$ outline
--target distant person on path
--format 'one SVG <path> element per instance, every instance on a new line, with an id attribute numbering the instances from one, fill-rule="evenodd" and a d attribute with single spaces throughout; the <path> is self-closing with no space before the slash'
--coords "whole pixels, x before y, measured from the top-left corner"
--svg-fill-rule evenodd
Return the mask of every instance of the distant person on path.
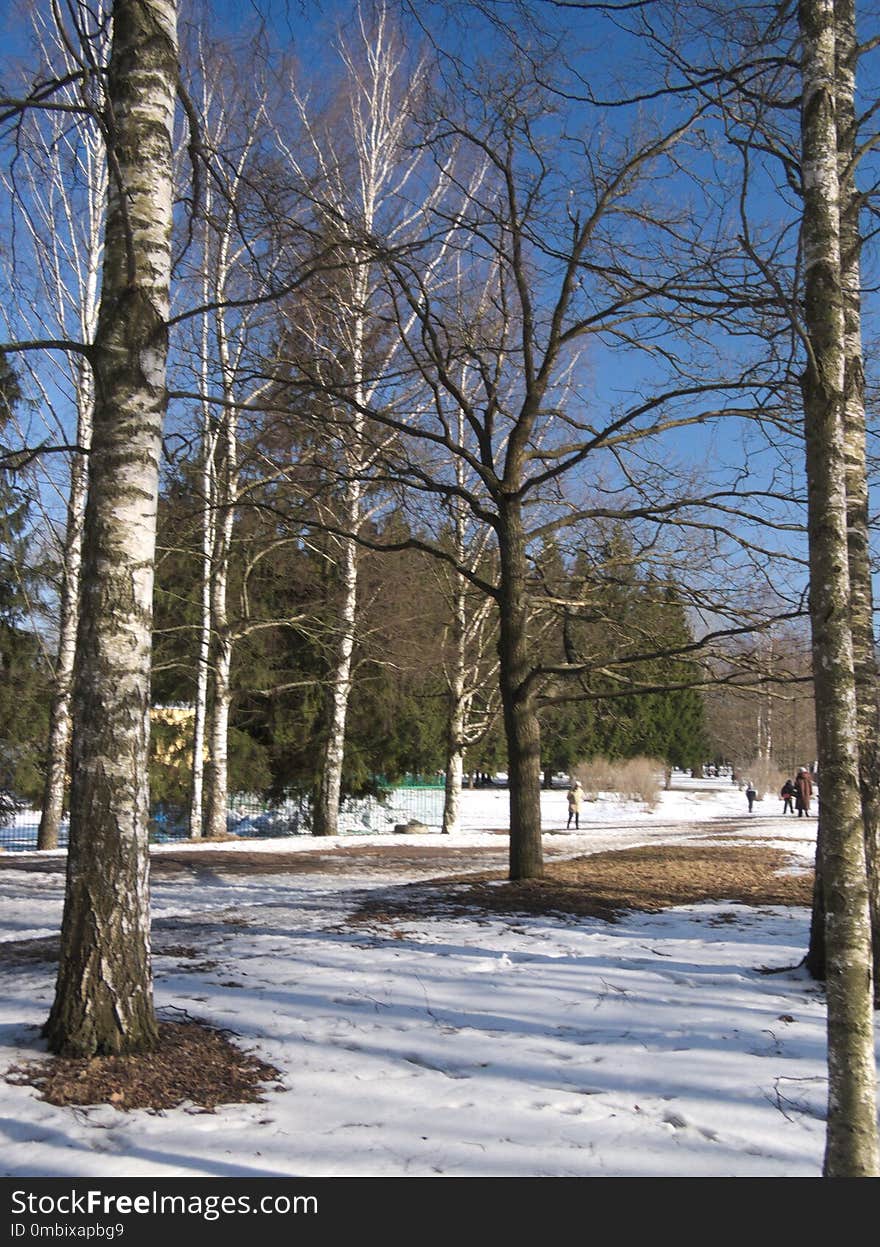
<path id="1" fill-rule="evenodd" d="M 800 767 L 794 783 L 796 791 L 796 806 L 799 817 L 808 816 L 810 811 L 810 803 L 813 791 L 811 777 L 804 767 Z"/>
<path id="2" fill-rule="evenodd" d="M 574 818 L 575 828 L 579 830 L 579 815 L 584 794 L 580 781 L 576 781 L 567 792 L 568 811 L 567 828 L 571 826 L 572 818 Z"/>
<path id="3" fill-rule="evenodd" d="M 783 814 L 794 813 L 794 800 L 796 796 L 796 787 L 794 783 L 791 779 L 787 779 L 782 787 L 780 795 L 783 799 Z"/>
<path id="4" fill-rule="evenodd" d="M 753 804 L 757 794 L 755 789 L 750 781 L 748 781 L 745 793 L 748 804 L 748 811 L 751 813 L 753 809 Z"/>

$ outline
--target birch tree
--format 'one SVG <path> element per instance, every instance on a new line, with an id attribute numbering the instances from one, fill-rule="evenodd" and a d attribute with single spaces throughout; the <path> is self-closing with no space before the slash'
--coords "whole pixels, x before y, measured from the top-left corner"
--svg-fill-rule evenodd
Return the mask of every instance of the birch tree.
<path id="1" fill-rule="evenodd" d="M 747 176 L 763 157 L 770 157 L 783 172 L 779 199 L 790 198 L 800 230 L 803 302 L 796 269 L 787 271 L 780 252 L 761 254 L 748 219 L 749 194 L 744 180 L 742 241 L 750 261 L 771 278 L 779 311 L 788 318 L 795 351 L 806 356 L 801 377 L 808 492 L 807 522 L 810 563 L 810 611 L 821 796 L 816 892 L 824 905 L 824 933 L 828 998 L 829 1107 L 824 1171 L 827 1176 L 864 1176 L 877 1174 L 876 1102 L 871 1005 L 871 917 L 876 941 L 876 802 L 877 680 L 868 553 L 864 401 L 860 313 L 860 211 L 865 202 L 855 183 L 857 169 L 876 144 L 872 134 L 859 138 L 860 129 L 876 115 L 876 101 L 858 116 L 854 75 L 859 59 L 877 40 L 857 41 L 854 5 L 847 0 L 800 0 L 800 4 L 739 9 L 728 19 L 713 7 L 712 21 L 726 33 L 734 26 L 740 55 L 698 71 L 669 40 L 663 42 L 689 86 L 723 83 L 715 99 L 733 85 L 732 97 L 720 99 L 723 117 L 732 124 Z M 799 130 L 781 122 L 799 96 Z"/>
<path id="2" fill-rule="evenodd" d="M 846 292 L 841 259 L 841 197 L 836 90 L 838 59 L 833 0 L 801 0 L 797 14 L 802 46 L 801 154 L 804 192 L 803 229 L 807 363 L 802 378 L 808 482 L 808 523 L 811 563 L 810 606 L 822 800 L 829 1084 L 825 1176 L 877 1176 L 878 1168 L 869 914 L 864 830 L 859 782 L 859 735 L 850 598 L 847 485 L 846 386 L 847 373 Z"/>
<path id="3" fill-rule="evenodd" d="M 199 203 L 198 224 L 180 270 L 180 290 L 174 309 L 187 345 L 178 352 L 172 384 L 172 396 L 195 404 L 199 413 L 197 514 L 199 575 L 190 813 L 190 833 L 193 838 L 225 836 L 227 828 L 230 718 L 233 698 L 232 665 L 237 641 L 250 629 L 273 623 L 250 619 L 245 592 L 238 612 L 230 600 L 236 522 L 243 492 L 242 473 L 255 465 L 241 462 L 242 425 L 252 419 L 269 384 L 258 380 L 254 361 L 264 350 L 270 317 L 262 303 L 271 304 L 277 265 L 260 219 L 260 191 L 255 188 L 261 147 L 267 139 L 269 87 L 257 57 L 237 55 L 199 26 L 188 45 L 189 109 L 198 113 L 190 126 L 197 129 L 203 189 L 193 181 L 186 190 Z"/>
<path id="4" fill-rule="evenodd" d="M 74 719 L 68 872 L 55 999 L 45 1029 L 51 1051 L 73 1055 L 134 1052 L 153 1047 L 157 1038 L 150 963 L 147 813 L 147 761 L 152 595 L 159 456 L 164 410 L 172 212 L 172 147 L 177 67 L 176 0 L 115 0 L 112 11 L 112 44 L 106 79 L 106 122 L 110 170 L 101 296 L 94 343 L 88 353 L 95 375 L 94 427 L 83 545 L 82 596 L 73 697 Z"/>
<path id="5" fill-rule="evenodd" d="M 490 644 L 497 638 L 497 620 L 492 597 L 477 592 L 458 568 L 465 567 L 473 574 L 479 574 L 491 548 L 491 530 L 485 525 L 475 526 L 462 496 L 449 499 L 452 516 L 452 566 L 441 566 L 440 571 L 446 582 L 448 606 L 450 616 L 448 645 L 444 668 L 448 697 L 447 752 L 444 781 L 443 833 L 455 835 L 460 828 L 465 751 L 479 744 L 494 724 L 500 710 L 497 697 L 497 658 L 487 662 Z M 467 465 L 458 458 L 453 466 L 458 487 L 463 493 L 467 480 Z M 456 411 L 459 443 L 464 444 L 463 412 Z M 463 392 L 467 387 L 466 378 L 461 378 Z"/>
<path id="6" fill-rule="evenodd" d="M 103 217 L 107 183 L 103 136 L 92 118 L 84 116 L 74 125 L 66 113 L 32 111 L 24 118 L 20 157 L 13 170 L 2 175 L 16 223 L 16 245 L 10 257 L 9 285 L 16 292 L 14 325 L 10 306 L 5 309 L 10 332 L 45 338 L 70 339 L 91 345 L 96 328 L 98 288 L 103 240 Z M 25 358 L 34 390 L 39 393 L 47 443 L 72 443 L 68 481 L 58 482 L 51 469 L 45 472 L 49 496 L 56 492 L 65 512 L 59 539 L 60 582 L 58 596 L 57 633 L 44 791 L 37 843 L 38 849 L 56 849 L 64 804 L 70 731 L 70 702 L 78 613 L 82 534 L 94 395 L 91 369 L 82 355 L 54 357 L 30 354 Z M 76 107 L 80 99 L 76 59 L 53 18 L 36 9 L 31 14 L 36 54 L 53 73 L 68 80 L 56 98 Z M 103 67 L 107 54 L 106 32 L 100 30 L 93 44 L 93 58 Z M 58 407 L 68 400 L 75 413 L 75 430 L 65 429 L 65 414 Z M 51 512 L 51 500 L 45 517 L 48 532 L 59 527 Z M 20 270 L 27 273 L 24 283 L 16 280 Z M 59 386 L 64 388 L 63 400 L 56 397 Z"/>
<path id="7" fill-rule="evenodd" d="M 797 49 L 799 5 L 742 5 L 725 14 L 697 0 L 695 4 L 661 6 L 664 21 L 643 29 L 675 68 L 679 83 L 711 100 L 730 142 L 742 158 L 742 239 L 747 260 L 771 278 L 777 325 L 787 324 L 791 343 L 791 383 L 797 384 L 806 331 L 803 322 L 802 257 L 798 249 L 784 246 L 785 236 L 799 237 L 806 193 L 799 125 L 802 65 Z M 880 698 L 873 621 L 873 589 L 870 568 L 869 496 L 866 460 L 865 373 L 862 339 L 862 283 L 860 262 L 867 211 L 878 187 L 874 125 L 878 104 L 874 98 L 860 104 L 856 76 L 866 57 L 877 48 L 876 32 L 858 37 L 855 0 L 834 3 L 834 73 L 832 79 L 838 170 L 839 256 L 845 339 L 845 419 L 849 594 L 859 738 L 859 774 L 872 932 L 875 994 L 880 990 L 880 824 L 880 758 L 877 751 Z M 813 920 L 806 963 L 814 977 L 824 978 L 823 844 L 825 803 L 820 807 Z M 767 431 L 784 439 L 780 447 L 787 455 L 798 454 L 802 431 L 796 414 Z M 774 241 L 760 240 L 754 220 L 771 199 L 781 220 Z M 767 308 L 755 309 L 755 326 L 767 325 Z M 792 396 L 792 413 L 797 413 L 800 395 Z"/>
<path id="8" fill-rule="evenodd" d="M 859 778 L 871 918 L 875 1004 L 880 1004 L 880 685 L 874 633 L 874 606 L 870 544 L 866 428 L 866 400 L 862 337 L 861 290 L 862 211 L 866 201 L 855 180 L 862 156 L 871 149 L 873 139 L 860 137 L 867 119 L 858 115 L 856 105 L 856 70 L 863 50 L 857 41 L 855 0 L 836 0 L 834 7 L 835 35 L 835 116 L 839 185 L 840 255 L 845 345 L 844 374 L 844 428 L 846 471 L 848 565 L 850 585 L 849 605 L 852 634 L 858 728 Z"/>
<path id="9" fill-rule="evenodd" d="M 228 176 L 223 196 L 209 194 L 207 218 L 213 221 L 211 244 L 206 248 L 204 264 L 205 300 L 212 323 L 205 325 L 203 387 L 203 483 L 204 497 L 202 625 L 199 647 L 199 690 L 205 692 L 206 655 L 210 656 L 213 690 L 207 737 L 208 756 L 204 829 L 208 837 L 217 838 L 227 833 L 229 722 L 232 697 L 231 673 L 236 631 L 230 618 L 228 595 L 235 519 L 240 493 L 239 444 L 239 411 L 258 402 L 262 386 L 242 383 L 240 372 L 247 369 L 249 324 L 257 317 L 252 309 L 233 318 L 230 303 L 242 281 L 241 264 L 243 248 L 235 237 L 241 190 L 254 148 L 259 141 L 262 106 L 258 103 L 249 131 L 238 144 L 234 157 L 227 153 Z M 222 106 L 215 121 L 214 145 L 220 150 L 229 134 L 229 120 Z M 198 786 L 193 784 L 191 835 L 196 836 L 201 832 L 201 811 L 197 808 Z M 216 378 L 207 376 L 208 361 L 212 359 Z M 197 716 L 194 751 L 200 748 Z M 210 395 L 216 394 L 221 402 L 214 407 Z M 213 340 L 212 350 L 207 343 L 208 334 Z"/>
<path id="10" fill-rule="evenodd" d="M 311 328 L 307 324 L 308 308 L 297 310 L 299 333 L 309 341 L 312 357 L 307 365 L 300 361 L 312 384 L 338 396 L 337 434 L 324 452 L 336 460 L 329 472 L 339 482 L 339 497 L 323 517 L 327 528 L 335 530 L 339 594 L 323 713 L 324 727 L 313 802 L 312 827 L 314 835 L 334 835 L 337 831 L 344 759 L 346 722 L 351 691 L 358 615 L 358 537 L 371 511 L 367 495 L 370 465 L 376 452 L 365 436 L 365 413 L 376 399 L 382 380 L 396 368 L 401 345 L 381 329 L 387 317 L 377 261 L 369 241 L 378 230 L 395 246 L 405 246 L 417 215 L 414 205 L 419 195 L 434 200 L 447 178 L 430 174 L 424 153 L 409 141 L 414 109 L 424 93 L 425 63 L 411 64 L 385 4 L 355 6 L 353 32 L 342 35 L 336 48 L 344 70 L 341 97 L 320 122 L 302 92 L 293 92 L 304 139 L 296 148 L 279 132 L 278 143 L 297 182 L 309 188 L 317 235 L 337 240 L 336 271 L 314 283 L 308 297 L 317 304 Z"/>

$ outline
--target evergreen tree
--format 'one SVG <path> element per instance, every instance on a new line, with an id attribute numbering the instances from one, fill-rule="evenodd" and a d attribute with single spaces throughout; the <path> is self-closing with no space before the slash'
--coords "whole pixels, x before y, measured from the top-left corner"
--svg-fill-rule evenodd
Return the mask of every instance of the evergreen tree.
<path id="1" fill-rule="evenodd" d="M 31 565 L 28 525 L 28 497 L 13 471 L 4 467 L 0 469 L 0 822 L 12 815 L 23 799 L 37 799 L 41 786 L 42 751 L 47 719 L 49 672 L 32 617 L 32 608 L 40 603 L 41 571 Z M 4 354 L 0 350 L 0 438 L 22 396 L 18 381 Z M 0 440 L 0 456 L 5 458 L 6 446 Z"/>
<path id="2" fill-rule="evenodd" d="M 579 549 L 568 572 L 559 553 L 547 549 L 540 574 L 546 597 L 556 605 L 556 626 L 545 643 L 545 653 L 554 654 L 578 674 L 557 679 L 543 691 L 547 704 L 542 716 L 543 759 L 545 771 L 566 770 L 581 759 L 599 755 L 616 758 L 646 755 L 663 761 L 668 768 L 698 766 L 709 748 L 697 665 L 678 655 L 693 639 L 675 582 L 639 565 L 641 556 L 625 533 L 613 528 L 591 554 Z"/>

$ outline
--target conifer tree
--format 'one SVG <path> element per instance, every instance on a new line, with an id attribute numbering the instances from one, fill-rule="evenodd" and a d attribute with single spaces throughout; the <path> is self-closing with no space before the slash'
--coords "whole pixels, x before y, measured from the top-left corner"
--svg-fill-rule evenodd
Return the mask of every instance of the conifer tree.
<path id="1" fill-rule="evenodd" d="M 35 627 L 32 612 L 39 603 L 41 588 L 40 570 L 32 565 L 28 527 L 28 494 L 21 487 L 14 469 L 3 464 L 15 464 L 15 456 L 5 456 L 5 428 L 23 397 L 17 376 L 5 354 L 0 350 L 0 824 L 15 812 L 24 798 L 35 800 L 41 784 L 41 739 L 46 725 L 49 672 Z"/>

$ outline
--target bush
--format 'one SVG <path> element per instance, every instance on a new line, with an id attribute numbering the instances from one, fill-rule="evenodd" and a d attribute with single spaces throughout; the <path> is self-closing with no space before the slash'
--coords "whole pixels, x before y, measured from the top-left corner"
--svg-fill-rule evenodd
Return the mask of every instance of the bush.
<path id="1" fill-rule="evenodd" d="M 572 771 L 573 777 L 580 780 L 588 799 L 596 800 L 600 793 L 614 793 L 623 799 L 641 802 L 649 809 L 654 809 L 658 803 L 664 780 L 664 765 L 662 761 L 642 756 L 626 759 L 611 760 L 605 757 L 598 756 L 588 762 L 581 763 Z"/>
<path id="2" fill-rule="evenodd" d="M 772 761 L 765 758 L 754 758 L 745 766 L 740 768 L 738 772 L 746 783 L 750 780 L 756 791 L 758 801 L 766 796 L 777 797 L 786 778 L 793 778 L 782 773 Z"/>

